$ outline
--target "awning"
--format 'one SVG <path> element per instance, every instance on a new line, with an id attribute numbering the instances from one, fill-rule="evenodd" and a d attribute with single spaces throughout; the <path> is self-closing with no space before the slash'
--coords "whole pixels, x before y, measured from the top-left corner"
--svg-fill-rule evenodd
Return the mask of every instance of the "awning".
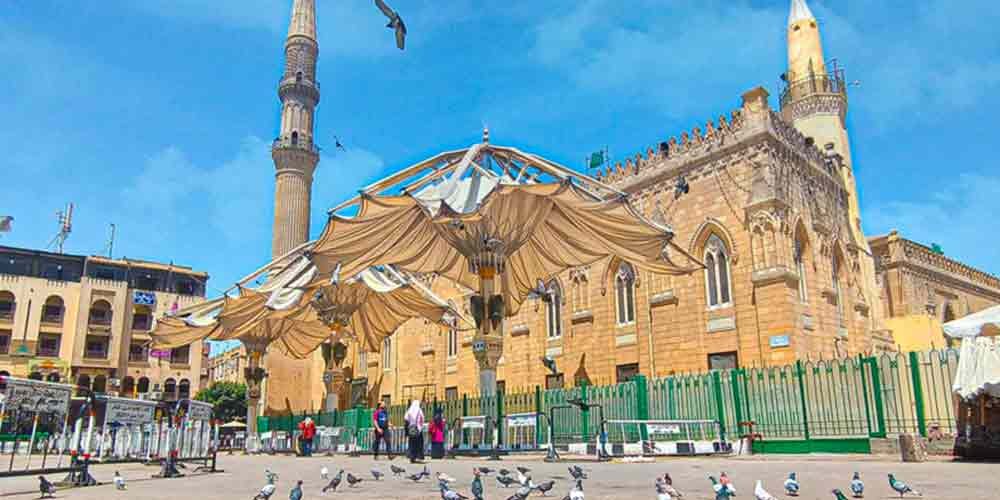
<path id="1" fill-rule="evenodd" d="M 965 338 L 962 343 L 958 366 L 953 385 L 954 392 L 964 399 L 971 399 L 985 393 L 995 397 L 1000 397 L 1000 337 L 978 337 L 976 338 Z"/>
<path id="2" fill-rule="evenodd" d="M 947 336 L 954 338 L 966 338 L 980 336 L 993 336 L 1000 335 L 1000 305 L 998 305 L 963 317 L 946 323 L 943 326 L 944 331 Z"/>

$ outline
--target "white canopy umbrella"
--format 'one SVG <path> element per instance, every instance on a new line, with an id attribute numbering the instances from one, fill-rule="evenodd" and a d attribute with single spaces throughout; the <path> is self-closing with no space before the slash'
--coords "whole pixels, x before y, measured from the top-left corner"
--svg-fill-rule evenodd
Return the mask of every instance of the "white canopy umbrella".
<path id="1" fill-rule="evenodd" d="M 1000 304 L 946 323 L 943 326 L 944 331 L 947 336 L 954 338 L 966 338 L 975 337 L 983 335 L 1000 335 Z"/>

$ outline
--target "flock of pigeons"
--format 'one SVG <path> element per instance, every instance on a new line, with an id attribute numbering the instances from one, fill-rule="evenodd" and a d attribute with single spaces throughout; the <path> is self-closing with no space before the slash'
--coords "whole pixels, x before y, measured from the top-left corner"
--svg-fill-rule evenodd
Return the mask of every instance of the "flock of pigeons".
<path id="1" fill-rule="evenodd" d="M 442 500 L 484 500 L 483 477 L 494 475 L 497 485 L 505 489 L 513 487 L 518 489 L 506 500 L 525 500 L 535 491 L 546 497 L 555 486 L 554 479 L 536 484 L 532 479 L 530 469 L 520 466 L 513 471 L 502 468 L 475 467 L 469 491 L 471 497 L 453 489 L 456 479 L 442 472 L 435 475 Z M 329 469 L 324 466 L 320 472 L 322 478 L 329 483 L 321 490 L 324 494 L 328 491 L 336 492 L 345 480 L 348 488 L 357 488 L 365 479 L 341 469 L 331 477 Z M 708 476 L 716 500 L 728 500 L 736 495 L 736 489 L 728 475 L 724 472 L 717 477 Z M 680 500 L 685 496 L 674 487 L 671 475 L 667 473 L 655 479 L 655 491 L 657 500 Z M 574 485 L 562 500 L 585 500 L 583 481 L 588 478 L 587 473 L 576 464 L 567 468 L 573 479 Z M 426 464 L 420 472 L 408 473 L 404 467 L 389 465 L 392 476 L 401 480 L 419 483 L 432 475 Z M 265 470 L 266 484 L 252 500 L 269 500 L 275 492 L 277 475 L 269 470 Z M 897 479 L 893 474 L 888 474 L 889 486 L 902 498 L 907 494 L 923 496 L 905 483 Z M 801 489 L 797 476 L 793 471 L 783 483 L 785 494 L 790 497 L 799 497 Z M 864 498 L 865 486 L 859 473 L 855 472 L 850 483 L 851 496 L 856 499 Z M 762 481 L 757 480 L 754 490 L 754 499 L 759 500 L 778 500 L 765 490 Z M 303 500 L 301 479 L 290 493 L 289 500 Z M 374 467 L 370 472 L 374 481 L 381 481 L 385 474 Z M 841 489 L 832 489 L 832 493 L 836 500 L 848 500 Z"/>

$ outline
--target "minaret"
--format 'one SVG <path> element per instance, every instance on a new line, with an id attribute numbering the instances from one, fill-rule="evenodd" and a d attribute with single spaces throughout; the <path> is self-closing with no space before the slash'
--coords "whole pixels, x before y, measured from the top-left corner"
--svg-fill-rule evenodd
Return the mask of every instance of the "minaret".
<path id="1" fill-rule="evenodd" d="M 279 257 L 309 239 L 310 204 L 313 174 L 319 160 L 319 150 L 314 143 L 314 120 L 315 110 L 320 98 L 319 85 L 316 79 L 316 66 L 319 48 L 316 37 L 315 0 L 293 0 L 291 20 L 285 46 L 285 69 L 277 91 L 281 102 L 281 122 L 279 134 L 272 147 L 272 156 L 276 170 L 275 205 L 272 244 L 272 257 Z"/>

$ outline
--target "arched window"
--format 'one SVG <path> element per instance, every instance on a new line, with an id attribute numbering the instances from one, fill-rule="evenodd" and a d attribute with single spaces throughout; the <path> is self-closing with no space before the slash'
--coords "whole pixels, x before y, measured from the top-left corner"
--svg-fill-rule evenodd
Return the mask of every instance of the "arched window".
<path id="1" fill-rule="evenodd" d="M 297 131 L 293 131 L 291 135 L 291 145 L 295 146 L 298 145 L 299 139 L 299 135 Z"/>
<path id="2" fill-rule="evenodd" d="M 95 302 L 91 305 L 89 313 L 89 323 L 93 325 L 110 326 L 112 319 L 112 311 L 110 303 L 103 299 Z"/>
<path id="3" fill-rule="evenodd" d="M 832 274 L 832 288 L 837 307 L 837 311 L 839 322 L 842 326 L 845 322 L 843 299 L 841 292 L 840 279 L 841 281 L 841 260 L 838 253 L 834 251 L 831 268 Z"/>
<path id="4" fill-rule="evenodd" d="M 458 338 L 458 331 L 454 328 L 449 328 L 448 333 L 447 352 L 448 358 L 455 358 L 458 354 L 458 347 L 459 343 Z"/>
<path id="5" fill-rule="evenodd" d="M 78 376 L 77 383 L 77 396 L 85 396 L 89 394 L 91 384 L 91 380 L 89 376 L 84 374 Z"/>
<path id="6" fill-rule="evenodd" d="M 706 240 L 704 258 L 707 300 L 709 307 L 719 307 L 731 305 L 732 301 L 731 297 L 730 262 L 726 245 L 717 235 L 713 234 Z"/>
<path id="7" fill-rule="evenodd" d="M 142 305 L 135 305 L 132 320 L 132 330 L 143 331 L 149 331 L 152 327 L 152 312 L 148 306 Z"/>
<path id="8" fill-rule="evenodd" d="M 30 374 L 28 378 L 32 380 L 42 381 L 43 379 L 43 375 L 39 372 L 35 371 Z"/>
<path id="9" fill-rule="evenodd" d="M 46 378 L 47 381 L 56 383 L 60 382 L 61 378 L 60 374 L 57 372 L 50 372 Z"/>
<path id="10" fill-rule="evenodd" d="M 562 320 L 561 315 L 563 298 L 560 285 L 557 281 L 552 281 L 547 291 L 546 304 L 547 334 L 549 338 L 558 338 L 562 336 Z"/>
<path id="11" fill-rule="evenodd" d="M 135 382 L 134 378 L 130 376 L 127 376 L 122 379 L 121 395 L 128 397 L 131 397 L 135 391 Z"/>
<path id="12" fill-rule="evenodd" d="M 805 237 L 800 231 L 795 238 L 793 252 L 796 269 L 798 276 L 798 293 L 800 302 L 804 303 L 808 302 L 808 293 L 806 267 L 805 262 L 806 258 L 807 244 Z"/>
<path id="13" fill-rule="evenodd" d="M 178 397 L 181 399 L 185 399 L 190 397 L 190 381 L 186 379 L 182 379 L 178 386 Z"/>
<path id="14" fill-rule="evenodd" d="M 141 377 L 138 381 L 136 389 L 136 392 L 140 394 L 144 394 L 149 392 L 150 382 L 147 377 Z"/>
<path id="15" fill-rule="evenodd" d="M 392 354 L 392 341 L 391 337 L 387 337 L 383 342 L 382 351 L 382 369 L 391 369 L 392 365 L 391 361 L 392 359 L 391 352 Z"/>
<path id="16" fill-rule="evenodd" d="M 303 77 L 303 73 L 302 71 L 298 71 L 296 74 L 296 82 L 298 83 L 302 81 Z"/>
<path id="17" fill-rule="evenodd" d="M 13 321 L 14 316 L 16 309 L 16 299 L 12 292 L 6 291 L 0 291 L 0 320 Z"/>
<path id="18" fill-rule="evenodd" d="M 42 313 L 42 322 L 53 324 L 62 324 L 64 312 L 64 303 L 60 296 L 53 295 L 47 298 L 43 306 Z"/>
<path id="19" fill-rule="evenodd" d="M 176 381 L 172 378 L 168 378 L 164 384 L 164 395 L 166 399 L 175 399 L 176 395 L 176 388 L 177 390 Z"/>
<path id="20" fill-rule="evenodd" d="M 98 375 L 94 377 L 92 391 L 95 393 L 106 393 L 107 378 L 103 375 Z"/>
<path id="21" fill-rule="evenodd" d="M 615 276 L 617 312 L 616 316 L 618 325 L 629 324 L 635 322 L 635 273 L 633 267 L 627 263 L 621 263 Z"/>

